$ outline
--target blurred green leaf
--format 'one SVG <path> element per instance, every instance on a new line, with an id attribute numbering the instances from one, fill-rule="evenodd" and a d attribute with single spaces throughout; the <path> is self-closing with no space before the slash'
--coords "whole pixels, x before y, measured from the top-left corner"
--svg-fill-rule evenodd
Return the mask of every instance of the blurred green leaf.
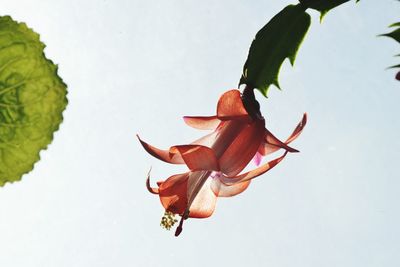
<path id="1" fill-rule="evenodd" d="M 243 73 L 239 84 L 246 84 L 258 89 L 266 97 L 269 85 L 273 84 L 279 88 L 278 76 L 280 68 L 284 60 L 288 57 L 293 66 L 297 52 L 309 28 L 311 21 L 310 17 L 301 5 L 289 5 L 270 20 L 256 35 L 254 40 L 251 45 L 248 57 L 243 69 Z"/>
<path id="2" fill-rule="evenodd" d="M 67 105 L 66 92 L 66 86 L 57 74 L 57 66 L 51 61 L 46 58 L 43 52 L 45 46 L 39 39 L 39 35 L 34 32 L 23 23 L 17 23 L 8 16 L 0 17 L 0 185 L 9 182 L 20 180 L 22 175 L 33 169 L 33 164 L 39 160 L 39 152 L 50 144 L 53 138 L 53 133 L 58 129 L 62 119 L 62 112 Z"/>

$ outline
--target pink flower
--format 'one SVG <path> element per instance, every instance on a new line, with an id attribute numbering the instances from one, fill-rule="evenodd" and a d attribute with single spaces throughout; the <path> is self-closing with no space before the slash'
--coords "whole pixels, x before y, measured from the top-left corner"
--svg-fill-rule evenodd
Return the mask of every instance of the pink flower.
<path id="1" fill-rule="evenodd" d="M 190 126 L 203 130 L 212 130 L 211 133 L 187 145 L 176 145 L 167 150 L 161 150 L 150 145 L 139 139 L 146 151 L 155 157 L 163 161 L 174 164 L 185 164 L 189 168 L 188 172 L 171 176 L 164 181 L 157 182 L 158 188 L 151 187 L 148 176 L 147 187 L 151 193 L 159 195 L 162 204 L 166 211 L 161 224 L 168 229 L 178 220 L 173 219 L 173 215 L 177 214 L 182 217 L 175 234 L 179 235 L 182 230 L 183 219 L 192 218 L 205 218 L 211 216 L 214 211 L 217 197 L 230 197 L 245 191 L 252 179 L 268 171 L 281 162 L 288 152 L 299 152 L 287 145 L 298 137 L 306 123 L 307 118 L 306 114 L 285 142 L 281 141 L 265 128 L 265 121 L 259 110 L 259 105 L 254 96 L 253 90 L 246 88 L 243 95 L 237 90 L 231 90 L 224 93 L 219 100 L 217 107 L 217 115 L 208 117 L 184 117 L 185 122 Z M 268 162 L 249 172 L 241 173 L 252 159 L 259 165 L 263 156 L 270 154 L 280 149 L 284 150 L 283 155 Z"/>

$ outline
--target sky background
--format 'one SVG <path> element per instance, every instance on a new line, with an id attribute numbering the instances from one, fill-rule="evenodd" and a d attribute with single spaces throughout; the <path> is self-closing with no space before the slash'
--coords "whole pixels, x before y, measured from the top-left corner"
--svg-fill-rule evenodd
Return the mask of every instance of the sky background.
<path id="1" fill-rule="evenodd" d="M 209 219 L 185 221 L 185 230 L 179 238 L 158 226 L 163 212 L 157 196 L 149 194 L 145 188 L 145 178 L 149 167 L 153 165 L 153 182 L 184 171 L 184 167 L 168 165 L 153 158 L 144 151 L 135 137 L 136 133 L 150 143 L 162 148 L 191 142 L 206 133 L 186 127 L 181 118 L 185 115 L 211 115 L 215 113 L 217 100 L 222 93 L 237 86 L 250 44 L 256 32 L 275 14 L 293 1 L 271 0 L 256 1 L 238 0 L 205 1 L 171 0 L 167 1 L 107 0 L 100 1 L 56 0 L 28 1 L 6 0 L 1 3 L 1 15 L 10 15 L 16 20 L 25 22 L 41 35 L 41 40 L 47 45 L 46 56 L 59 64 L 59 74 L 68 85 L 69 104 L 64 114 L 64 121 L 48 150 L 41 152 L 41 160 L 22 181 L 0 188 L 0 266 L 14 267 L 163 266 L 201 266 L 346 267 L 399 266 L 400 236 L 399 194 L 400 122 L 400 83 L 394 79 L 395 71 L 384 69 L 399 62 L 392 56 L 400 52 L 398 44 L 387 38 L 376 38 L 378 34 L 388 31 L 387 26 L 399 20 L 400 3 L 391 0 L 351 2 L 330 11 L 320 25 L 317 12 L 310 11 L 313 21 L 308 35 L 299 52 L 294 69 L 285 61 L 280 74 L 281 91 L 271 87 L 268 100 L 257 94 L 269 130 L 282 139 L 287 138 L 305 111 L 309 116 L 309 121 L 302 135 L 292 144 L 302 152 L 289 155 L 277 168 L 255 180 L 247 191 L 233 198 L 219 199 L 214 215 Z"/>

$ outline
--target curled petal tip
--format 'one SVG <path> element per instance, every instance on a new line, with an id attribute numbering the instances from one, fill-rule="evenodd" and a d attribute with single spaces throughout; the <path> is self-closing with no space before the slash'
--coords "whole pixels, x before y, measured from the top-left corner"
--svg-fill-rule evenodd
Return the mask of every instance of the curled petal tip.
<path id="1" fill-rule="evenodd" d="M 151 166 L 147 176 L 146 182 L 146 186 L 149 192 L 153 194 L 159 194 L 159 190 L 160 189 L 151 187 L 150 182 L 150 173 L 152 168 Z"/>
<path id="2" fill-rule="evenodd" d="M 308 115 L 306 112 L 303 114 L 302 123 L 304 126 L 307 122 Z"/>
<path id="3" fill-rule="evenodd" d="M 299 130 L 302 126 L 302 121 L 296 128 L 293 135 L 293 132 L 292 134 L 287 141 L 283 142 L 281 141 L 273 135 L 270 131 L 266 130 L 266 136 L 265 138 L 267 146 L 271 145 L 273 148 L 265 149 L 267 150 L 271 150 L 267 152 L 269 154 L 279 149 L 280 148 L 284 149 L 287 151 L 292 153 L 299 152 L 298 150 L 288 146 L 289 143 L 297 137 Z"/>
<path id="4" fill-rule="evenodd" d="M 159 149 L 145 142 L 141 139 L 138 137 L 139 141 L 145 150 L 151 155 L 165 162 L 173 164 L 182 164 L 184 163 L 181 156 L 174 152 L 175 151 L 165 150 Z"/>

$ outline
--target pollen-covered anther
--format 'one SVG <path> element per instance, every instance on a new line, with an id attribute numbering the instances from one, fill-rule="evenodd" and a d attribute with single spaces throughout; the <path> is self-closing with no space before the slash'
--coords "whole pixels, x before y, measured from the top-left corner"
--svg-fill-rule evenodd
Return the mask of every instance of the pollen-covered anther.
<path id="1" fill-rule="evenodd" d="M 160 226 L 167 230 L 170 230 L 178 220 L 176 219 L 175 218 L 175 214 L 171 212 L 167 211 L 166 210 L 161 220 Z"/>

